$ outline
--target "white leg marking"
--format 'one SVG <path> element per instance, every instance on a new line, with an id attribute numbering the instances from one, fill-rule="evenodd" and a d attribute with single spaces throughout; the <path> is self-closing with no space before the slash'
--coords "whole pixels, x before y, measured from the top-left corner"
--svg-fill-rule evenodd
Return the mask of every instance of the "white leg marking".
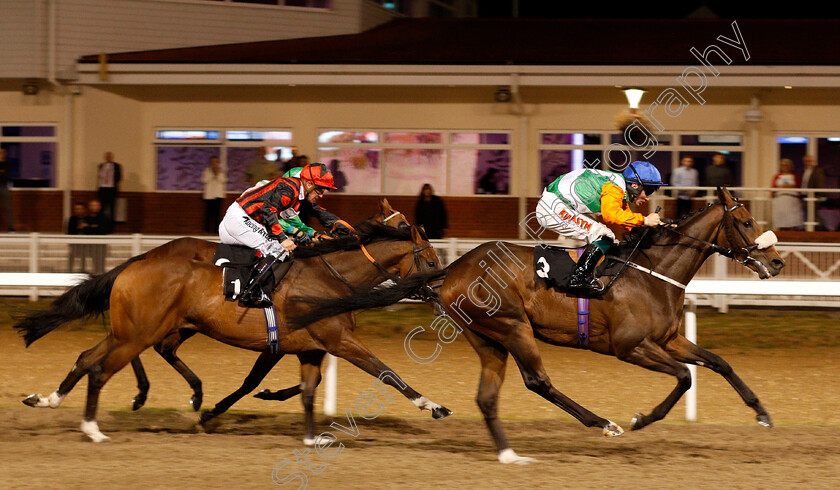
<path id="1" fill-rule="evenodd" d="M 90 437 L 92 441 L 98 443 L 110 440 L 110 437 L 106 436 L 100 432 L 97 422 L 95 421 L 83 421 L 81 425 L 81 429 L 83 433 Z"/>
<path id="2" fill-rule="evenodd" d="M 519 465 L 534 463 L 538 461 L 534 458 L 518 456 L 510 447 L 499 452 L 498 457 L 498 461 L 504 464 L 521 464 Z"/>
<path id="3" fill-rule="evenodd" d="M 316 440 L 311 438 L 304 438 L 303 441 L 304 445 L 307 446 L 311 447 L 315 445 Z"/>
<path id="4" fill-rule="evenodd" d="M 420 409 L 423 410 L 433 410 L 442 406 L 429 400 L 424 396 L 418 398 L 411 401 Z"/>
<path id="5" fill-rule="evenodd" d="M 61 396 L 57 394 L 57 391 L 49 395 L 48 400 L 48 404 L 50 408 L 58 408 L 62 402 L 65 396 Z"/>

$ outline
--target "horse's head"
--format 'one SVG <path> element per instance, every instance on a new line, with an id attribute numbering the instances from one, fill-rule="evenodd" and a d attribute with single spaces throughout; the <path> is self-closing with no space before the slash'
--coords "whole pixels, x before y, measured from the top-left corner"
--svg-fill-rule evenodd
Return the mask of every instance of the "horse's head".
<path id="1" fill-rule="evenodd" d="M 435 250 L 427 238 L 425 232 L 421 226 L 410 225 L 413 258 L 406 257 L 399 263 L 401 278 L 417 272 L 428 272 L 442 270 L 442 264 Z M 435 289 L 442 283 L 442 279 L 433 284 L 425 286 L 415 297 L 432 305 L 437 315 L 444 314 L 444 310 L 441 300 Z"/>
<path id="2" fill-rule="evenodd" d="M 771 231 L 764 232 L 741 202 L 737 201 L 726 188 L 718 187 L 717 191 L 718 197 L 724 209 L 722 221 L 722 233 L 718 233 L 718 245 L 729 250 L 728 256 L 757 273 L 762 280 L 779 274 L 785 263 L 774 246 L 777 241 L 775 234 Z"/>
<path id="3" fill-rule="evenodd" d="M 394 209 L 390 204 L 386 198 L 379 198 L 379 207 L 380 211 L 379 215 L 373 218 L 384 225 L 400 228 L 406 227 L 411 225 L 403 213 Z"/>

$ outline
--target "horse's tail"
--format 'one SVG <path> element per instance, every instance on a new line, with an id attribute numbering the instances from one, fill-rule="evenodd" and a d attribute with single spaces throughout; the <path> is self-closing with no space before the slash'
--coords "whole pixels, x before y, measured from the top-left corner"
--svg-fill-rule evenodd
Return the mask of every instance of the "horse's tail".
<path id="1" fill-rule="evenodd" d="M 401 279 L 395 280 L 393 285 L 385 286 L 378 284 L 373 284 L 354 294 L 345 297 L 322 299 L 324 298 L 295 296 L 290 298 L 290 301 L 310 304 L 314 307 L 304 314 L 292 317 L 290 321 L 290 328 L 301 328 L 324 318 L 362 309 L 384 307 L 395 303 L 402 299 L 418 293 L 430 282 L 446 276 L 447 269 L 442 269 L 435 271 L 416 273 Z"/>
<path id="2" fill-rule="evenodd" d="M 90 277 L 81 283 L 73 287 L 54 300 L 48 310 L 37 312 L 26 316 L 17 322 L 14 327 L 23 337 L 27 347 L 32 343 L 61 325 L 70 321 L 83 318 L 89 318 L 103 314 L 109 307 L 109 301 L 112 288 L 117 277 L 131 263 L 144 259 L 146 254 L 141 254 L 130 259 L 104 274 Z"/>

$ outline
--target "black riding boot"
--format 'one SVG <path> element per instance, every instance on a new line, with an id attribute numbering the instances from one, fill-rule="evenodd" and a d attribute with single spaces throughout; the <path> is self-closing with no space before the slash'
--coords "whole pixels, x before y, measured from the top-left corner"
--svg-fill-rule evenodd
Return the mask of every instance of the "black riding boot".
<path id="1" fill-rule="evenodd" d="M 267 270 L 275 260 L 273 256 L 267 255 L 260 259 L 251 271 L 251 274 L 245 290 L 239 299 L 240 305 L 246 307 L 253 307 L 264 308 L 272 305 L 271 294 L 274 285 L 273 274 Z"/>
<path id="2" fill-rule="evenodd" d="M 602 292 L 604 288 L 603 283 L 598 279 L 594 277 L 594 269 L 599 260 L 604 254 L 595 244 L 588 244 L 578 261 L 576 270 L 572 274 L 569 285 L 569 290 L 583 294 L 596 294 Z"/>

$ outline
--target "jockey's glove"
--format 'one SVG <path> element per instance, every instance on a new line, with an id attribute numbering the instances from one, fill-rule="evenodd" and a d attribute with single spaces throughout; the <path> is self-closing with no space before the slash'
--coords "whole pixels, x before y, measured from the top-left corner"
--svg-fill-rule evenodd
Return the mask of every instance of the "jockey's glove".
<path id="1" fill-rule="evenodd" d="M 290 236 L 299 246 L 304 246 L 308 245 L 312 243 L 312 237 L 306 232 L 297 228 L 296 227 Z"/>

